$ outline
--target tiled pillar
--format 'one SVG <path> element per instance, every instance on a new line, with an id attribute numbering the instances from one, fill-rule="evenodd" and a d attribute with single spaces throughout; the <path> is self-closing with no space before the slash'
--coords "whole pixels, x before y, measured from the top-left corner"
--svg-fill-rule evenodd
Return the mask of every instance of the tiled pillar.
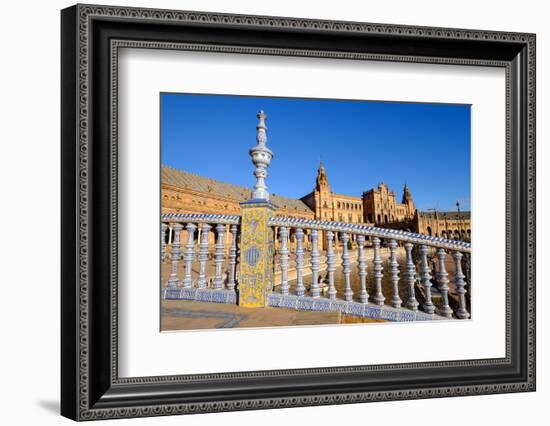
<path id="1" fill-rule="evenodd" d="M 247 307 L 260 307 L 267 306 L 268 294 L 273 288 L 274 266 L 273 260 L 274 256 L 274 248 L 273 229 L 268 226 L 269 219 L 274 215 L 275 208 L 269 201 L 261 200 L 252 200 L 241 203 L 242 214 L 241 231 L 241 243 L 240 248 L 241 254 L 239 292 L 239 305 Z"/>

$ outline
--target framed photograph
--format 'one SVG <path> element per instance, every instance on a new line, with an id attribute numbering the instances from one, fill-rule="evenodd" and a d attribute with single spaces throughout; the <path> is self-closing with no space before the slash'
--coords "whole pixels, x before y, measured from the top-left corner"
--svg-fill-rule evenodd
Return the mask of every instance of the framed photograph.
<path id="1" fill-rule="evenodd" d="M 150 416 L 527 391 L 535 391 L 535 34 L 531 34 L 84 5 L 62 10 L 62 395 L 61 414 L 75 420 Z"/>

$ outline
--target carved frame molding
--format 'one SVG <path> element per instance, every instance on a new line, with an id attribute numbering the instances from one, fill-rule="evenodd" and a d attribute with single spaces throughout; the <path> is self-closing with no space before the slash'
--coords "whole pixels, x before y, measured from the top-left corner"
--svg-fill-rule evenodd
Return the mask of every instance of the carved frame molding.
<path id="1" fill-rule="evenodd" d="M 62 11 L 62 306 L 62 414 L 76 420 L 84 420 L 271 408 L 527 391 L 535 391 L 535 35 L 519 33 L 256 16 L 87 5 L 77 5 Z M 507 251 L 506 268 L 506 357 L 501 359 L 461 360 L 456 361 L 211 374 L 199 375 L 119 378 L 117 371 L 117 161 L 117 52 L 120 47 L 194 50 L 244 54 L 293 55 L 345 59 L 491 66 L 506 68 L 507 151 L 506 178 L 507 209 L 506 214 Z M 269 31 L 298 38 L 309 35 L 349 36 L 351 40 L 398 40 L 404 43 L 423 43 L 437 53 L 437 45 L 450 46 L 464 44 L 480 51 L 467 57 L 430 55 L 420 46 L 418 55 L 376 51 L 358 52 L 354 50 L 286 47 L 187 42 L 169 39 L 157 40 L 133 39 L 134 33 L 123 29 L 123 24 L 133 24 L 151 28 L 172 27 L 191 28 L 200 37 L 204 29 L 218 29 L 231 32 Z M 454 384 L 448 374 L 453 369 L 468 372 L 477 367 L 506 369 L 510 379 Z M 396 375 L 395 384 L 387 383 L 382 387 L 376 384 L 377 374 L 392 372 L 413 378 L 415 370 L 434 377 L 430 385 L 404 386 Z M 108 129 L 103 129 L 95 112 L 97 94 L 109 99 Z M 102 61 L 97 52 L 106 50 L 109 80 L 96 79 L 94 65 Z M 213 391 L 228 381 L 248 381 L 240 393 L 234 394 Z M 110 37 L 108 46 L 102 46 L 100 34 L 104 29 L 97 22 L 126 37 Z M 310 389 L 289 385 L 284 390 L 278 378 L 312 383 Z M 98 158 L 108 158 L 101 170 L 109 173 L 106 181 L 97 177 Z M 97 262 L 98 243 L 108 252 L 109 262 Z M 109 147 L 98 147 L 98 138 L 108 133 Z M 346 381 L 338 390 L 330 386 L 331 377 Z M 164 392 L 182 389 L 180 397 L 168 398 Z M 98 236 L 97 228 L 108 227 L 109 237 Z M 109 188 L 107 199 L 103 199 L 96 188 Z M 108 284 L 98 281 L 98 276 L 109 277 Z M 487 48 L 503 48 L 490 55 Z M 511 258 L 520 256 L 519 264 L 513 263 Z M 521 288 L 513 294 L 512 284 Z"/>

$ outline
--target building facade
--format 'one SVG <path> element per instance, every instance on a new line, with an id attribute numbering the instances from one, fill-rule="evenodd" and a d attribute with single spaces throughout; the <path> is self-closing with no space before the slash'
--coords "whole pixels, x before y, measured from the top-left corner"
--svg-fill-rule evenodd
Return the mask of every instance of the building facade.
<path id="1" fill-rule="evenodd" d="M 451 212 L 445 211 L 423 212 L 417 211 L 414 222 L 416 225 L 415 232 L 427 235 L 451 239 L 459 239 L 465 241 L 471 241 L 471 227 L 470 212 Z"/>
<path id="2" fill-rule="evenodd" d="M 389 189 L 385 183 L 380 183 L 378 187 L 364 192 L 361 197 L 332 193 L 327 174 L 322 162 L 319 167 L 314 190 L 300 199 L 315 213 L 315 219 L 322 220 L 330 220 L 349 223 L 362 223 L 371 224 L 376 226 L 411 222 L 414 218 L 416 210 L 412 196 L 406 184 L 403 190 L 402 203 L 397 202 L 395 193 Z"/>
<path id="3" fill-rule="evenodd" d="M 239 203 L 251 198 L 251 189 L 200 176 L 162 165 L 161 174 L 161 213 L 200 213 L 223 214 L 240 214 L 241 210 Z M 271 201 L 279 207 L 278 213 L 287 216 L 305 218 L 314 218 L 313 211 L 299 199 L 288 198 L 271 194 Z"/>
<path id="4" fill-rule="evenodd" d="M 381 183 L 376 187 L 364 192 L 361 196 L 344 195 L 332 192 L 325 167 L 321 162 L 319 166 L 313 191 L 299 199 L 285 197 L 271 194 L 271 201 L 278 207 L 277 214 L 300 218 L 362 224 L 399 229 L 443 238 L 471 240 L 470 212 L 421 212 L 416 209 L 411 191 L 404 185 L 401 202 L 397 201 L 396 195 L 385 183 Z M 194 213 L 241 214 L 240 203 L 250 198 L 251 189 L 196 175 L 162 165 L 161 192 L 161 213 Z"/>

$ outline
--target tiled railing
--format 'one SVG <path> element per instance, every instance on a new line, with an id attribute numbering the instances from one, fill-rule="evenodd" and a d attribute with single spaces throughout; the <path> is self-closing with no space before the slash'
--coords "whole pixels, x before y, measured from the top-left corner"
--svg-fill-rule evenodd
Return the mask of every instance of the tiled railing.
<path id="1" fill-rule="evenodd" d="M 348 312 L 348 306 L 360 304 L 393 310 L 421 311 L 428 316 L 435 317 L 466 319 L 470 317 L 467 304 L 464 265 L 469 269 L 469 262 L 463 262 L 463 258 L 471 253 L 470 243 L 390 229 L 383 229 L 365 225 L 311 220 L 274 216 L 268 222 L 276 236 L 278 247 L 274 254 L 276 269 L 280 277 L 274 292 L 274 300 L 282 307 L 281 297 L 296 298 L 296 308 L 307 305 L 309 310 L 321 306 Z M 238 288 L 238 243 L 240 232 L 240 216 L 207 214 L 163 214 L 161 218 L 161 258 L 170 272 L 163 277 L 164 298 L 192 298 L 211 301 L 236 302 L 235 292 Z M 335 273 L 338 269 L 343 274 L 344 286 L 340 294 L 335 285 Z M 391 281 L 391 294 L 384 294 L 382 282 L 385 273 Z M 327 292 L 320 290 L 320 269 L 326 270 Z M 359 292 L 353 294 L 351 274 L 357 274 L 359 281 Z M 374 279 L 374 294 L 367 293 L 367 278 L 370 273 Z M 435 282 L 440 300 L 437 305 L 433 302 L 432 287 Z M 292 290 L 289 284 L 289 270 L 293 270 L 296 282 Z M 429 263 L 429 253 L 436 261 L 435 275 Z M 400 268 L 398 252 L 405 256 L 404 267 Z M 452 276 L 447 272 L 448 256 L 453 266 Z M 450 301 L 449 284 L 453 286 L 455 297 Z M 406 289 L 407 297 L 402 301 L 399 290 Z M 289 250 L 291 233 L 293 250 Z M 386 260 L 382 260 L 382 252 L 387 253 Z M 222 290 L 223 297 L 214 296 Z M 416 294 L 422 295 L 420 302 Z"/>
<path id="2" fill-rule="evenodd" d="M 347 302 L 353 302 L 354 296 L 351 286 L 351 273 L 357 273 L 360 280 L 360 287 L 358 300 L 362 303 L 372 303 L 379 306 L 385 305 L 386 299 L 382 289 L 382 280 L 385 271 L 382 265 L 381 247 L 384 243 L 389 249 L 390 253 L 388 261 L 392 287 L 389 303 L 392 308 L 404 308 L 415 311 L 421 308 L 426 314 L 436 314 L 448 318 L 468 319 L 470 315 L 467 309 L 465 275 L 462 268 L 462 259 L 465 254 L 469 255 L 471 250 L 470 243 L 396 230 L 378 228 L 366 225 L 312 220 L 275 216 L 269 222 L 278 236 L 280 257 L 278 265 L 281 271 L 281 283 L 278 291 L 283 295 L 288 295 L 290 289 L 287 277 L 290 257 L 288 248 L 289 234 L 293 232 L 296 243 L 294 262 L 296 269 L 296 284 L 295 295 L 303 297 L 321 298 L 318 282 L 320 237 L 323 236 L 326 248 L 326 267 L 328 282 L 327 297 L 331 300 L 342 299 Z M 310 237 L 310 254 L 309 258 L 311 274 L 309 292 L 306 292 L 303 275 L 304 263 L 303 237 L 306 230 Z M 340 264 L 345 284 L 342 294 L 338 294 L 335 285 L 334 276 L 338 262 Z M 400 271 L 397 259 L 397 249 L 399 244 L 403 244 L 406 254 L 406 266 L 404 271 Z M 437 311 L 432 299 L 432 281 L 437 283 L 438 291 L 441 295 L 441 306 Z M 452 281 L 458 295 L 455 310 L 451 308 L 449 301 L 449 285 Z M 435 251 L 437 259 L 437 271 L 434 278 L 428 262 L 428 252 Z M 375 290 L 373 295 L 367 294 L 366 279 L 368 273 L 374 274 Z M 450 280 L 446 268 L 446 256 L 453 256 L 454 272 Z M 421 304 L 417 301 L 415 287 L 418 280 L 423 291 L 423 300 Z M 408 297 L 404 302 L 398 294 L 400 286 L 406 286 Z M 369 268 L 365 254 L 367 249 L 373 249 L 372 266 Z M 353 265 L 350 259 L 350 246 L 357 248 L 357 257 Z M 335 248 L 335 238 L 337 234 L 341 244 L 339 261 Z M 413 256 L 415 248 L 420 259 L 420 267 L 418 272 Z M 367 237 L 371 242 L 370 248 L 365 245 Z M 353 235 L 354 245 L 348 244 Z"/>

